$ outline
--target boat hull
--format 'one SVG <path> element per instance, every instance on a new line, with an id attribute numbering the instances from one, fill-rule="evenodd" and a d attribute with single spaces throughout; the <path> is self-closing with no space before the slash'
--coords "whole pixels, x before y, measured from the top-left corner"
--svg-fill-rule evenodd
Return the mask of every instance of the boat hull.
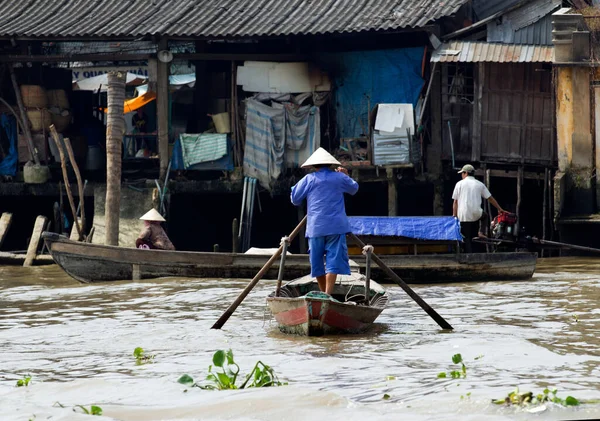
<path id="1" fill-rule="evenodd" d="M 65 237 L 50 233 L 44 233 L 43 238 L 55 262 L 74 278 L 84 283 L 108 281 L 148 279 L 171 276 L 197 278 L 253 278 L 271 256 L 259 255 L 153 250 L 145 250 L 85 243 L 72 241 Z M 408 283 L 426 283 L 530 279 L 534 272 L 536 263 L 536 255 L 532 253 L 495 253 L 491 254 L 463 254 L 399 256 L 394 255 L 380 256 L 383 261 Z M 307 255 L 290 255 L 286 257 L 285 272 L 286 279 L 293 279 L 302 276 L 311 271 Z M 373 264 L 371 277 L 381 282 L 390 282 L 385 273 Z M 264 278 L 276 279 L 279 262 L 275 262 Z M 352 260 L 364 268 L 364 256 L 350 256 Z"/>
<path id="2" fill-rule="evenodd" d="M 335 284 L 331 295 L 325 294 L 319 290 L 317 280 L 308 276 L 304 276 L 289 283 L 282 287 L 278 297 L 273 293 L 267 297 L 267 304 L 281 331 L 285 333 L 312 336 L 360 333 L 367 330 L 386 307 L 389 301 L 389 295 L 379 284 L 371 280 L 371 285 L 369 291 L 369 305 L 365 304 L 365 276 L 355 272 L 348 275 L 340 275 Z"/>
<path id="3" fill-rule="evenodd" d="M 368 329 L 379 315 L 383 309 L 340 303 L 325 299 L 316 299 L 308 297 L 290 298 L 274 298 L 267 298 L 267 303 L 281 331 L 285 333 L 312 336 L 320 336 L 333 334 L 360 333 Z"/>

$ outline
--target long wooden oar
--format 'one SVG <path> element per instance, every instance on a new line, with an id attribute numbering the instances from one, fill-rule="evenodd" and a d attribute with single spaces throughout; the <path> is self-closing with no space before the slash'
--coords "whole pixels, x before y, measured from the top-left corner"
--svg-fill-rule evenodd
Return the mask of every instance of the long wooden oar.
<path id="1" fill-rule="evenodd" d="M 212 329 L 220 329 L 227 321 L 241 303 L 258 282 L 265 275 L 272 265 L 279 257 L 283 251 L 284 246 L 280 245 L 278 249 L 246 287 L 238 297 L 222 315 L 212 327 Z M 291 242 L 297 235 L 305 224 L 307 219 L 306 215 L 289 236 L 289 242 Z"/>
<path id="2" fill-rule="evenodd" d="M 600 249 L 582 246 L 571 244 L 552 241 L 539 239 L 533 236 L 532 240 L 534 243 L 544 245 L 555 246 L 559 247 L 566 248 L 588 252 L 596 253 L 600 253 Z"/>
<path id="3" fill-rule="evenodd" d="M 390 268 L 374 253 L 371 253 L 371 257 L 386 274 L 393 280 L 431 317 L 432 317 L 437 324 L 444 329 L 454 329 L 451 325 L 432 308 L 417 294 Z M 350 236 L 354 242 L 362 248 L 366 245 L 354 234 L 350 232 Z"/>

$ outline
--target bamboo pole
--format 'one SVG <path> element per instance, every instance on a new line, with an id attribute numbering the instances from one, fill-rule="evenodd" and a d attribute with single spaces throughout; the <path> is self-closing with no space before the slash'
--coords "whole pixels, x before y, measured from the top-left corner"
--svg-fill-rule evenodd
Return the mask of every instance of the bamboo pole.
<path id="1" fill-rule="evenodd" d="M 284 249 L 282 244 L 278 249 L 246 287 L 238 297 L 222 315 L 212 327 L 212 329 L 220 329 L 227 321 L 245 298 L 267 272 L 273 264 L 279 257 Z M 306 216 L 289 235 L 289 241 L 291 242 L 297 235 L 305 224 L 307 220 Z"/>
<path id="2" fill-rule="evenodd" d="M 66 190 L 69 202 L 73 216 L 74 223 L 76 227 L 78 233 L 78 237 L 81 239 L 83 235 L 82 230 L 79 224 L 78 218 L 73 196 L 68 178 L 67 165 L 64 149 L 54 125 L 51 125 L 50 128 L 51 136 L 55 143 L 60 156 L 62 172 Z"/>
<path id="3" fill-rule="evenodd" d="M 21 120 L 23 123 L 23 128 L 26 139 L 27 145 L 33 158 L 36 165 L 40 166 L 40 160 L 36 148 L 34 147 L 33 140 L 29 126 L 28 119 L 22 99 L 21 92 L 17 82 L 13 66 L 9 65 L 9 70 L 11 79 L 17 102 L 21 115 Z"/>
<path id="4" fill-rule="evenodd" d="M 69 138 L 64 138 L 64 143 L 72 166 L 77 180 L 79 199 L 79 204 L 76 211 L 75 217 L 78 218 L 78 213 L 79 207 L 81 210 L 81 222 L 82 232 L 85 228 L 86 224 L 85 210 L 84 199 L 84 190 L 85 186 L 82 180 L 79 168 L 75 158 L 71 143 Z M 80 232 L 79 241 L 83 241 L 83 236 Z M 55 130 L 54 125 L 50 125 L 50 130 Z"/>
<path id="5" fill-rule="evenodd" d="M 281 257 L 278 274 L 277 283 L 275 294 L 276 297 L 279 297 L 283 279 L 285 260 L 286 262 L 287 251 L 289 244 L 289 240 L 288 242 L 287 239 L 282 241 L 283 251 L 282 249 Z"/>

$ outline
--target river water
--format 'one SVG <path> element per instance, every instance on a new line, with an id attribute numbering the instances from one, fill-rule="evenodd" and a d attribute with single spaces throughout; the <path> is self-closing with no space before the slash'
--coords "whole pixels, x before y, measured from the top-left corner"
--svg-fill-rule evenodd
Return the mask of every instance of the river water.
<path id="1" fill-rule="evenodd" d="M 209 328 L 247 283 L 240 280 L 194 280 L 169 278 L 152 281 L 82 285 L 70 279 L 56 266 L 33 268 L 0 267 L 0 420 L 86 420 L 90 417 L 73 411 L 74 405 L 99 405 L 104 415 L 93 419 L 134 420 L 388 420 L 392 419 L 413 420 L 559 420 L 600 418 L 600 404 L 589 403 L 569 408 L 549 404 L 532 413 L 519 408 L 494 405 L 490 400 L 503 398 L 516 387 L 539 394 L 546 387 L 557 387 L 559 397 L 573 396 L 581 400 L 600 400 L 600 260 L 564 258 L 540 261 L 534 280 L 522 282 L 496 282 L 414 286 L 414 290 L 456 329 L 445 333 L 398 287 L 388 285 L 392 301 L 369 333 L 357 336 L 313 338 L 289 336 L 279 333 L 265 306 L 265 297 L 275 288 L 272 281 L 261 282 L 220 331 Z M 183 373 L 202 380 L 215 350 L 231 348 L 243 374 L 249 372 L 258 359 L 273 367 L 289 386 L 235 391 L 210 391 L 185 387 L 176 381 Z M 437 378 L 438 373 L 456 369 L 451 356 L 459 352 L 464 360 L 468 376 L 457 380 Z M 132 354 L 136 346 L 155 356 L 153 363 L 137 365 Z M 15 387 L 16 381 L 29 374 L 32 379 L 28 387 Z"/>

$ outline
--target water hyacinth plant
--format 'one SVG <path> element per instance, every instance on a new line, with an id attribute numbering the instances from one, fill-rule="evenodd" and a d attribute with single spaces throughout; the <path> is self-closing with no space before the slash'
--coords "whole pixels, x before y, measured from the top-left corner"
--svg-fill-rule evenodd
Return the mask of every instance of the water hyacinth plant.
<path id="1" fill-rule="evenodd" d="M 466 378 L 467 370 L 462 358 L 462 354 L 456 354 L 452 356 L 452 362 L 455 364 L 460 364 L 460 370 L 453 370 L 448 373 L 444 372 L 438 373 L 437 378 L 445 378 L 450 377 L 454 379 L 462 378 Z"/>
<path id="2" fill-rule="evenodd" d="M 555 388 L 551 389 L 545 388 L 542 393 L 535 395 L 531 392 L 519 393 L 519 388 L 517 387 L 503 399 L 493 400 L 493 403 L 500 405 L 504 404 L 523 407 L 531 405 L 540 405 L 549 402 L 563 406 L 576 406 L 580 404 L 578 400 L 572 396 L 568 396 L 564 399 L 557 396 L 557 389 Z"/>
<path id="3" fill-rule="evenodd" d="M 134 350 L 133 355 L 135 357 L 136 361 L 136 365 L 141 365 L 145 363 L 152 362 L 155 356 L 153 355 L 146 355 L 144 350 L 140 347 L 136 347 Z"/>
<path id="4" fill-rule="evenodd" d="M 281 382 L 271 367 L 259 361 L 255 365 L 251 372 L 246 377 L 242 384 L 238 386 L 236 383 L 239 375 L 240 369 L 238 365 L 234 360 L 233 352 L 230 348 L 229 350 L 217 350 L 212 357 L 213 364 L 209 366 L 207 375 L 204 382 L 200 384 L 195 382 L 193 378 L 186 374 L 179 378 L 178 382 L 190 387 L 198 387 L 202 389 L 213 390 L 240 389 L 255 387 L 263 387 L 287 385 L 287 383 Z"/>
<path id="5" fill-rule="evenodd" d="M 17 380 L 16 385 L 16 387 L 27 387 L 31 381 L 31 377 L 32 376 L 29 375 L 25 376 L 21 379 Z"/>

